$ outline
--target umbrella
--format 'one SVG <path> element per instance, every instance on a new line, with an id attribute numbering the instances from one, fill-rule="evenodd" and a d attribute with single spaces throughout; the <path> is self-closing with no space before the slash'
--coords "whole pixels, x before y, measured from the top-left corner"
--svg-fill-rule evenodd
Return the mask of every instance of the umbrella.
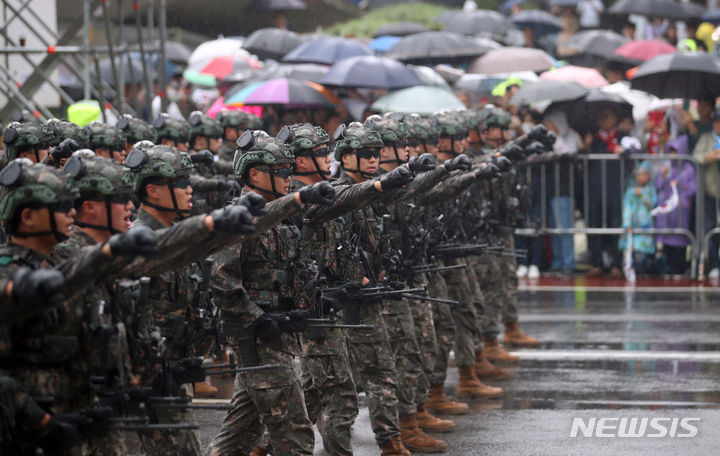
<path id="1" fill-rule="evenodd" d="M 183 77 L 192 83 L 204 85 L 209 85 L 214 86 L 218 80 L 227 78 L 235 80 L 242 79 L 249 79 L 254 73 L 254 71 L 260 69 L 262 66 L 258 61 L 251 57 L 247 57 L 240 55 L 221 55 L 206 61 L 200 61 L 189 66 L 187 70 L 183 73 Z"/>
<path id="2" fill-rule="evenodd" d="M 633 40 L 617 48 L 613 51 L 613 55 L 625 59 L 626 61 L 638 64 L 651 59 L 659 55 L 675 53 L 678 50 L 673 46 L 663 41 L 657 40 Z"/>
<path id="3" fill-rule="evenodd" d="M 264 79 L 275 79 L 280 78 L 295 79 L 311 81 L 317 81 L 328 71 L 329 67 L 328 65 L 313 64 L 307 63 L 309 64 L 276 64 L 273 66 L 266 65 L 264 69 L 258 74 L 259 78 Z"/>
<path id="4" fill-rule="evenodd" d="M 188 60 L 192 54 L 192 50 L 186 45 L 180 42 L 174 41 L 165 41 L 165 59 L 175 64 L 186 65 Z M 158 49 L 157 54 L 159 54 L 160 44 L 159 40 L 155 40 L 145 44 L 145 54 L 150 53 L 150 49 Z M 134 45 L 130 48 L 135 51 L 139 51 L 139 45 Z M 155 54 L 154 50 L 152 54 Z"/>
<path id="5" fill-rule="evenodd" d="M 229 91 L 225 98 L 225 104 L 229 106 L 248 105 L 283 105 L 288 108 L 315 107 L 328 107 L 342 102 L 323 87 L 312 82 L 281 78 L 272 80 L 249 83 L 238 90 L 233 90 L 232 95 Z"/>
<path id="6" fill-rule="evenodd" d="M 459 91 L 464 91 L 488 95 L 500 84 L 508 80 L 519 80 L 525 82 L 533 82 L 538 80 L 537 75 L 531 71 L 529 72 L 523 72 L 503 73 L 494 75 L 474 74 L 464 74 L 455 84 L 455 89 Z"/>
<path id="7" fill-rule="evenodd" d="M 422 85 L 440 88 L 451 91 L 451 88 L 445 79 L 437 72 L 433 68 L 425 66 L 407 65 L 407 68 L 415 74 L 420 80 Z"/>
<path id="8" fill-rule="evenodd" d="M 308 6 L 301 0 L 256 0 L 248 10 L 257 9 L 272 11 L 304 10 Z"/>
<path id="9" fill-rule="evenodd" d="M 526 84 L 519 88 L 510 100 L 510 104 L 517 105 L 529 105 L 534 103 L 567 101 L 581 98 L 588 93 L 588 89 L 575 82 L 547 80 L 542 80 L 535 82 Z"/>
<path id="10" fill-rule="evenodd" d="M 466 15 L 467 12 L 460 10 L 446 10 L 433 19 L 433 23 L 447 25 L 445 26 L 455 23 L 459 19 Z"/>
<path id="11" fill-rule="evenodd" d="M 336 37 L 331 37 L 327 38 L 321 38 L 304 43 L 283 57 L 283 61 L 294 63 L 314 63 L 331 65 L 336 62 L 345 58 L 357 56 L 372 55 L 372 51 L 366 46 L 356 41 L 348 39 Z"/>
<path id="12" fill-rule="evenodd" d="M 510 19 L 519 29 L 532 28 L 536 36 L 547 35 L 547 34 L 556 33 L 562 30 L 562 26 L 556 17 L 544 11 L 538 10 L 524 10 L 512 16 Z"/>
<path id="13" fill-rule="evenodd" d="M 550 0 L 550 5 L 556 7 L 575 7 L 579 4 L 581 0 Z"/>
<path id="14" fill-rule="evenodd" d="M 720 23 L 720 8 L 714 8 L 716 9 L 711 9 L 707 11 L 702 14 L 701 19 L 704 22 L 708 22 L 713 24 L 717 24 Z"/>
<path id="15" fill-rule="evenodd" d="M 475 60 L 468 68 L 468 73 L 492 74 L 519 71 L 543 71 L 551 68 L 555 66 L 555 61 L 550 55 L 539 49 L 515 47 L 507 47 L 489 51 L 483 56 Z"/>
<path id="16" fill-rule="evenodd" d="M 631 81 L 632 88 L 645 91 L 661 98 L 671 98 L 698 99 L 710 96 L 714 97 L 720 94 L 720 65 L 716 60 L 706 53 L 680 53 L 660 55 L 642 64 L 637 71 Z"/>
<path id="17" fill-rule="evenodd" d="M 501 13 L 510 15 L 514 6 L 519 6 L 525 4 L 529 0 L 505 0 L 498 8 Z"/>
<path id="18" fill-rule="evenodd" d="M 215 57 L 225 55 L 235 55 L 239 56 L 250 57 L 250 54 L 242 48 L 242 41 L 235 39 L 224 38 L 220 39 L 212 40 L 203 43 L 193 50 L 187 61 L 188 66 L 207 61 Z"/>
<path id="19" fill-rule="evenodd" d="M 326 74 L 319 80 L 320 84 L 342 87 L 395 89 L 421 85 L 420 79 L 402 63 L 396 60 L 385 57 L 367 56 L 359 56 L 344 59 L 334 64 Z"/>
<path id="20" fill-rule="evenodd" d="M 580 32 L 573 36 L 566 42 L 565 46 L 574 49 L 583 54 L 607 58 L 612 55 L 612 52 L 620 46 L 628 42 L 628 38 L 609 30 L 587 30 Z"/>
<path id="21" fill-rule="evenodd" d="M 369 48 L 378 53 L 386 53 L 390 49 L 398 42 L 403 38 L 396 36 L 380 36 L 369 43 Z"/>
<path id="22" fill-rule="evenodd" d="M 576 82 L 587 88 L 600 87 L 610 84 L 596 69 L 568 65 L 566 66 L 544 72 L 540 76 L 540 80 L 569 81 Z"/>
<path id="23" fill-rule="evenodd" d="M 499 12 L 491 10 L 477 10 L 472 12 L 466 13 L 460 15 L 452 21 L 452 31 L 467 35 L 489 34 L 496 35 L 503 35 L 510 29 L 515 28 L 514 24 Z"/>
<path id="24" fill-rule="evenodd" d="M 381 26 L 373 33 L 373 39 L 382 36 L 394 36 L 399 37 L 430 31 L 427 27 L 422 24 L 414 22 L 395 22 L 397 23 L 392 23 Z"/>
<path id="25" fill-rule="evenodd" d="M 647 119 L 647 115 L 653 108 L 653 104 L 657 103 L 658 98 L 653 95 L 637 90 L 630 89 L 630 83 L 626 81 L 621 81 L 601 88 L 600 90 L 604 92 L 614 94 L 619 96 L 624 100 L 633 106 L 633 116 L 637 124 Z"/>
<path id="26" fill-rule="evenodd" d="M 559 109 L 566 113 L 570 126 L 578 132 L 584 132 L 593 130 L 596 126 L 597 116 L 604 108 L 609 107 L 613 109 L 621 116 L 632 116 L 632 105 L 625 100 L 620 96 L 616 94 L 605 92 L 601 89 L 595 88 L 589 90 L 585 97 L 576 100 L 553 103 L 547 108 L 547 113 L 555 109 Z"/>
<path id="27" fill-rule="evenodd" d="M 396 44 L 388 51 L 387 56 L 409 63 L 417 63 L 422 64 L 439 63 L 462 62 L 467 61 L 474 57 L 482 55 L 490 49 L 478 43 L 471 39 L 457 33 L 447 32 L 426 32 L 407 36 Z"/>
<path id="28" fill-rule="evenodd" d="M 465 105 L 452 93 L 436 87 L 419 86 L 396 91 L 388 94 L 375 101 L 371 106 L 371 110 L 379 112 L 398 112 L 424 114 L 431 114 L 444 109 L 465 109 Z"/>
<path id="29" fill-rule="evenodd" d="M 690 17 L 679 4 L 672 0 L 617 0 L 610 8 L 608 12 L 613 14 L 626 15 L 635 14 L 650 17 L 659 17 L 678 20 L 684 20 Z"/>
<path id="30" fill-rule="evenodd" d="M 115 66 L 119 72 L 122 64 L 122 69 L 123 81 L 127 84 L 139 84 L 143 82 L 143 67 L 141 61 L 134 59 L 128 59 L 125 57 L 117 56 L 115 59 Z M 102 79 L 114 86 L 114 77 L 110 58 L 104 58 L 99 61 L 100 72 Z M 149 68 L 151 79 L 156 77 L 153 69 Z"/>
<path id="31" fill-rule="evenodd" d="M 297 47 L 302 44 L 302 40 L 297 33 L 285 29 L 273 28 L 264 28 L 255 31 L 244 40 L 243 46 L 246 50 L 257 55 L 262 58 L 271 59 L 278 59 L 285 55 Z"/>
<path id="32" fill-rule="evenodd" d="M 696 3 L 694 3 L 687 1 L 689 2 L 681 2 L 679 3 L 682 9 L 683 9 L 690 19 L 700 19 L 706 11 L 705 7 Z"/>

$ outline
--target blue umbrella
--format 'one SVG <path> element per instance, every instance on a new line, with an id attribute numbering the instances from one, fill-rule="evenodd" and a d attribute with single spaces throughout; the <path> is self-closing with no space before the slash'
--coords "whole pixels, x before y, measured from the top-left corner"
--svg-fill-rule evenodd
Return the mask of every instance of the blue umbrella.
<path id="1" fill-rule="evenodd" d="M 708 22 L 713 24 L 717 24 L 720 23 L 720 9 L 712 9 L 707 11 L 701 16 L 701 20 L 704 22 Z"/>
<path id="2" fill-rule="evenodd" d="M 297 47 L 283 58 L 284 62 L 299 63 L 314 63 L 331 65 L 340 60 L 350 57 L 366 55 L 373 55 L 372 50 L 359 42 L 348 39 L 336 37 L 329 37 L 310 41 Z"/>
<path id="3" fill-rule="evenodd" d="M 514 15 L 509 19 L 519 28 L 532 28 L 536 36 L 540 36 L 558 32 L 562 30 L 562 28 L 557 18 L 554 16 L 544 11 L 538 10 L 525 10 Z"/>
<path id="4" fill-rule="evenodd" d="M 420 79 L 402 63 L 396 60 L 384 57 L 368 56 L 358 56 L 345 59 L 335 63 L 319 82 L 320 84 L 340 87 L 369 88 L 396 89 L 422 85 Z"/>
<path id="5" fill-rule="evenodd" d="M 402 37 L 394 36 L 380 36 L 369 43 L 369 48 L 378 53 L 385 53 L 395 44 L 402 39 Z"/>

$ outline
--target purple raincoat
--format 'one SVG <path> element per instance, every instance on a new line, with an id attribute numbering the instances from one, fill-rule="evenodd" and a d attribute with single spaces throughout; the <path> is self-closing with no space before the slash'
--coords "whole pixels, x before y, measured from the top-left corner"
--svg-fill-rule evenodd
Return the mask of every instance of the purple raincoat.
<path id="1" fill-rule="evenodd" d="M 672 188 L 670 184 L 672 180 L 676 181 L 679 199 L 678 207 L 672 212 L 665 214 L 661 214 L 655 217 L 655 228 L 678 228 L 689 229 L 692 204 L 697 188 L 695 167 L 689 162 L 684 160 L 669 160 L 662 164 L 670 169 L 664 180 L 659 169 L 655 179 L 659 205 L 670 199 L 672 195 Z M 678 155 L 689 156 L 689 143 L 686 135 L 682 135 L 676 139 L 667 143 L 665 147 L 665 154 L 669 155 L 672 149 L 676 150 Z M 687 246 L 690 242 L 686 236 L 680 235 L 658 235 L 655 240 L 669 246 L 678 247 Z"/>

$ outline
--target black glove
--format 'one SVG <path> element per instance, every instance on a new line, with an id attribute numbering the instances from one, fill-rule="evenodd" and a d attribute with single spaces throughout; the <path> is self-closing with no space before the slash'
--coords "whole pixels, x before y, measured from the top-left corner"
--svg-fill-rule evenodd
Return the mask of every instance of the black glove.
<path id="1" fill-rule="evenodd" d="M 282 331 L 279 326 L 277 320 L 277 314 L 263 314 L 255 321 L 254 325 L 255 333 L 258 337 L 265 338 L 269 338 L 276 337 L 282 334 Z"/>
<path id="2" fill-rule="evenodd" d="M 389 173 L 385 174 L 380 178 L 380 182 L 383 190 L 395 189 L 406 185 L 411 182 L 414 178 L 411 172 L 407 168 L 403 166 L 399 166 Z"/>
<path id="3" fill-rule="evenodd" d="M 487 163 L 484 167 L 477 169 L 474 173 L 476 178 L 482 180 L 489 180 L 494 178 L 498 178 L 502 177 L 502 173 L 500 171 L 498 167 L 491 163 Z"/>
<path id="4" fill-rule="evenodd" d="M 500 172 L 504 172 L 509 171 L 512 167 L 512 162 L 506 157 L 503 156 L 493 157 L 491 164 L 495 166 Z"/>
<path id="5" fill-rule="evenodd" d="M 264 198 L 257 193 L 253 192 L 249 192 L 239 198 L 238 204 L 242 205 L 248 208 L 251 214 L 256 217 L 264 215 L 266 212 L 265 208 L 266 202 Z"/>
<path id="6" fill-rule="evenodd" d="M 525 156 L 524 150 L 520 146 L 516 144 L 512 144 L 504 148 L 500 152 L 502 156 L 506 157 L 512 161 L 522 160 Z"/>
<path id="7" fill-rule="evenodd" d="M 52 415 L 50 419 L 40 432 L 39 438 L 41 447 L 49 450 L 56 451 L 59 449 L 68 449 L 83 442 L 83 434 L 79 428 L 80 422 L 87 419 L 78 414 L 64 413 Z"/>
<path id="8" fill-rule="evenodd" d="M 542 142 L 536 141 L 535 141 L 525 148 L 525 151 L 527 156 L 538 155 L 543 153 L 547 150 L 546 149 Z"/>
<path id="9" fill-rule="evenodd" d="M 125 233 L 113 235 L 108 242 L 111 252 L 115 256 L 149 255 L 157 251 L 158 236 L 154 231 L 147 227 L 143 226 L 138 226 L 130 229 Z"/>
<path id="10" fill-rule="evenodd" d="M 303 204 L 312 204 L 331 205 L 335 196 L 335 190 L 329 182 L 322 181 L 310 186 L 301 188 L 299 191 L 300 198 Z"/>
<path id="11" fill-rule="evenodd" d="M 541 140 L 540 141 L 544 146 L 547 151 L 552 151 L 554 148 L 555 143 L 557 139 L 556 135 L 552 132 L 548 132 L 546 136 Z"/>
<path id="12" fill-rule="evenodd" d="M 408 162 L 408 165 L 411 171 L 415 173 L 420 172 L 432 170 L 436 168 L 436 159 L 429 153 L 425 153 L 417 157 L 411 157 Z"/>
<path id="13" fill-rule="evenodd" d="M 234 204 L 212 211 L 210 215 L 213 221 L 215 229 L 222 232 L 232 233 L 249 234 L 253 233 L 255 229 L 255 225 L 253 217 L 247 207 L 241 204 Z"/>
<path id="14" fill-rule="evenodd" d="M 472 163 L 467 155 L 463 154 L 458 155 L 458 156 L 444 162 L 444 166 L 448 172 L 456 170 L 469 171 L 472 167 Z"/>
<path id="15" fill-rule="evenodd" d="M 193 164 L 212 164 L 214 160 L 214 154 L 209 150 L 205 149 L 189 155 L 190 158 Z"/>
<path id="16" fill-rule="evenodd" d="M 30 305 L 36 305 L 49 301 L 58 306 L 64 299 L 62 288 L 65 282 L 64 277 L 61 272 L 55 269 L 45 268 L 32 271 L 29 267 L 22 267 L 12 276 L 12 298 L 18 303 Z"/>
<path id="17" fill-rule="evenodd" d="M 67 138 L 58 145 L 54 147 L 50 150 L 50 154 L 54 161 L 58 163 L 61 159 L 65 159 L 71 157 L 72 153 L 76 151 L 81 149 L 81 146 L 74 140 L 70 138 Z"/>
<path id="18" fill-rule="evenodd" d="M 278 323 L 280 330 L 287 333 L 299 333 L 305 331 L 309 323 L 306 319 L 314 317 L 309 311 L 303 310 L 295 310 L 285 313 Z"/>
<path id="19" fill-rule="evenodd" d="M 547 136 L 548 132 L 547 128 L 544 125 L 540 124 L 532 128 L 530 132 L 527 135 L 528 138 L 533 141 L 541 141 L 543 137 Z"/>
<path id="20" fill-rule="evenodd" d="M 219 181 L 219 185 L 220 189 L 233 196 L 241 194 L 242 189 L 241 185 L 234 179 L 229 179 L 224 179 Z"/>

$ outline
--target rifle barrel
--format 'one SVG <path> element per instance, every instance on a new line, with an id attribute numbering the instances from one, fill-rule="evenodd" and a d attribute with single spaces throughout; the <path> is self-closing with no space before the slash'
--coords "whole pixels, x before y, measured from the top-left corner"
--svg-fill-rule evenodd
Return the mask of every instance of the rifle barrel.
<path id="1" fill-rule="evenodd" d="M 153 430 L 164 431 L 187 430 L 195 430 L 199 429 L 199 426 L 195 424 L 186 424 L 150 424 L 138 425 L 116 426 L 110 426 L 108 430 L 119 431 L 149 431 Z"/>
<path id="2" fill-rule="evenodd" d="M 443 303 L 453 305 L 458 305 L 460 301 L 445 299 L 437 298 L 425 296 L 417 295 L 405 295 L 406 298 L 424 301 L 433 302 Z"/>

